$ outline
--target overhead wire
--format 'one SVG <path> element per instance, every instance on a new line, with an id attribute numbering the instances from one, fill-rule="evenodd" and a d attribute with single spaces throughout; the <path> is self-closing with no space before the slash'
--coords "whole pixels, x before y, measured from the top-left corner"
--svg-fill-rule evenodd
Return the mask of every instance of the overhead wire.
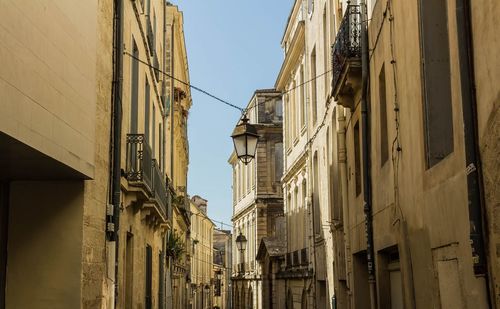
<path id="1" fill-rule="evenodd" d="M 328 70 L 304 82 L 282 92 L 278 95 L 270 96 L 264 100 L 256 104 L 251 105 L 247 108 L 243 108 L 227 101 L 211 93 L 210 92 L 192 84 L 184 81 L 162 70 L 151 65 L 147 62 L 132 54 L 124 50 L 123 54 L 128 56 L 147 66 L 160 73 L 182 84 L 200 92 L 228 106 L 236 109 L 243 113 L 243 114 L 254 108 L 264 104 L 272 100 L 277 98 L 281 98 L 284 94 L 288 93 L 321 77 L 333 71 L 334 70 Z"/>

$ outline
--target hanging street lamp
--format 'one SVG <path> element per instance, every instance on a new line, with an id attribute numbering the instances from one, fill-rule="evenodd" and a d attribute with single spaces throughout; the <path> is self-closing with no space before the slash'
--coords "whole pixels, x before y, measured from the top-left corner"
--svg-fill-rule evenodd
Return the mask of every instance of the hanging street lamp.
<path id="1" fill-rule="evenodd" d="M 247 117 L 245 112 L 240 122 L 236 127 L 233 132 L 231 136 L 233 140 L 234 146 L 238 159 L 242 161 L 245 165 L 249 163 L 255 156 L 256 149 L 259 136 L 256 129 L 252 124 L 248 123 L 249 119 Z"/>
<path id="2" fill-rule="evenodd" d="M 243 253 L 245 251 L 246 247 L 247 240 L 245 236 L 240 231 L 238 236 L 236 238 L 236 242 L 238 250 Z"/>
<path id="3" fill-rule="evenodd" d="M 242 262 L 238 265 L 238 273 L 241 277 L 245 272 L 245 269 L 244 264 L 245 266 L 244 256 L 244 252 L 246 248 L 247 240 L 245 236 L 241 233 L 241 229 L 239 232 L 239 235 L 237 236 L 235 241 L 238 249 L 240 253 L 240 258 Z"/>

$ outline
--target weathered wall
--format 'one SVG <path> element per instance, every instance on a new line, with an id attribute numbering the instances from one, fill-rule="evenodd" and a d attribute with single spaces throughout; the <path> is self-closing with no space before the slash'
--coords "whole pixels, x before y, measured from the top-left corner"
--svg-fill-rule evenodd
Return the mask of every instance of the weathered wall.
<path id="1" fill-rule="evenodd" d="M 114 299 L 111 284 L 107 281 L 105 231 L 106 206 L 108 202 L 109 170 L 109 153 L 111 108 L 112 62 L 113 31 L 112 27 L 113 5 L 111 1 L 99 1 L 97 14 L 99 22 L 97 30 L 96 59 L 96 88 L 94 93 L 96 97 L 95 120 L 95 141 L 93 149 L 95 161 L 95 167 L 94 180 L 84 182 L 83 215 L 83 227 L 82 262 L 81 307 L 86 308 L 107 308 Z M 110 260 L 108 265 L 114 265 Z"/>
<path id="2" fill-rule="evenodd" d="M 95 160 L 94 155 L 96 98 L 95 94 L 96 80 L 96 65 L 97 1 L 32 2 L 20 1 L 1 1 L 0 6 L 0 17 L 1 23 L 0 38 L 3 43 L 0 47 L 0 55 L 3 60 L 0 75 L 0 90 L 2 94 L 2 103 L 0 107 L 0 130 L 62 163 L 66 164 L 87 178 L 94 177 Z"/>
<path id="3" fill-rule="evenodd" d="M 484 196 L 486 204 L 486 218 L 489 241 L 488 253 L 489 263 L 491 267 L 490 281 L 493 285 L 492 293 L 496 307 L 500 309 L 500 185 L 500 156 L 497 156 L 500 152 L 500 60 L 496 52 L 500 45 L 500 40 L 498 36 L 498 25 L 500 21 L 500 4 L 496 1 L 491 0 L 479 2 L 472 1 L 472 28 L 476 89 L 479 145 L 481 157 L 484 188 Z"/>
<path id="4" fill-rule="evenodd" d="M 375 261 L 377 276 L 378 295 L 382 300 L 385 293 L 382 287 L 389 283 L 383 276 L 381 266 L 389 249 L 395 246 L 399 251 L 398 263 L 401 270 L 405 306 L 413 305 L 419 308 L 441 307 L 446 308 L 451 304 L 459 304 L 464 307 L 487 307 L 484 278 L 474 276 L 469 235 L 462 111 L 455 11 L 454 2 L 447 3 L 450 53 L 451 95 L 454 151 L 432 167 L 427 167 L 425 155 L 424 124 L 425 119 L 422 86 L 418 2 L 405 3 L 391 2 L 391 11 L 385 11 L 388 1 L 377 1 L 369 25 L 370 51 L 372 51 L 370 66 L 371 147 L 370 151 L 372 179 Z M 353 127 L 360 117 L 359 109 L 354 111 L 347 129 L 348 151 L 350 221 L 352 254 L 366 249 L 362 193 L 356 194 L 355 183 L 357 165 L 354 156 L 354 138 Z M 387 127 L 388 141 L 397 140 L 403 151 L 399 151 L 389 143 L 389 160 L 381 165 L 380 137 L 381 133 L 379 103 L 379 71 L 385 65 L 387 112 Z M 355 287 L 354 298 L 358 300 L 368 296 Z M 362 271 L 365 267 L 360 263 L 354 273 Z M 399 115 L 394 112 L 395 103 L 399 110 Z"/>

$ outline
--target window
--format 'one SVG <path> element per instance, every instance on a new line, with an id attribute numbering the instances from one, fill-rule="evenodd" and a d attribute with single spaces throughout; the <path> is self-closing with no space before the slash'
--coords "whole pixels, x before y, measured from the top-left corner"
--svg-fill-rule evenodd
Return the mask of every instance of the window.
<path id="1" fill-rule="evenodd" d="M 292 137 L 293 141 L 298 136 L 297 131 L 298 133 L 297 122 L 297 105 L 295 92 L 296 83 L 297 82 L 293 81 L 291 87 L 290 97 L 291 105 L 291 125 Z"/>
<path id="2" fill-rule="evenodd" d="M 380 124 L 380 147 L 381 165 L 388 161 L 388 145 L 387 118 L 386 95 L 386 86 L 385 69 L 385 65 L 382 65 L 379 76 L 379 102 Z"/>
<path id="3" fill-rule="evenodd" d="M 311 14 L 313 13 L 314 9 L 314 0 L 308 0 L 308 13 Z"/>
<path id="4" fill-rule="evenodd" d="M 358 196 L 361 192 L 361 171 L 360 150 L 360 142 L 359 125 L 359 121 L 357 121 L 354 127 L 354 146 L 355 164 L 354 168 L 355 172 L 355 188 L 356 196 Z"/>
<path id="5" fill-rule="evenodd" d="M 153 127 L 152 134 L 152 152 L 154 157 L 156 157 L 156 133 L 155 135 L 156 129 L 155 131 L 156 123 L 156 109 L 154 104 L 153 102 L 152 119 L 152 129 Z"/>
<path id="6" fill-rule="evenodd" d="M 317 116 L 317 91 L 316 72 L 316 52 L 314 47 L 310 57 L 311 67 L 311 74 L 310 78 L 311 80 L 311 96 L 312 118 L 314 126 L 316 124 Z"/>
<path id="7" fill-rule="evenodd" d="M 420 20 L 422 52 L 423 81 L 424 97 L 424 135 L 426 150 L 426 159 L 427 167 L 431 167 L 438 163 L 453 151 L 453 127 L 451 93 L 450 66 L 447 1 L 443 0 L 420 0 Z"/>
<path id="8" fill-rule="evenodd" d="M 283 115 L 283 103 L 281 99 L 279 99 L 275 101 L 275 117 L 277 121 L 282 121 Z"/>
<path id="9" fill-rule="evenodd" d="M 139 63 L 137 59 L 139 59 L 139 52 L 136 43 L 132 38 L 132 52 L 134 56 L 131 61 L 132 61 L 131 72 L 131 99 L 130 122 L 130 133 L 137 133 L 138 129 L 138 88 L 139 84 L 138 79 Z"/>
<path id="10" fill-rule="evenodd" d="M 146 142 L 148 142 L 149 144 L 150 138 L 150 88 L 149 84 L 147 80 L 147 75 L 145 78 L 145 107 L 144 114 L 145 116 L 144 131 Z"/>
<path id="11" fill-rule="evenodd" d="M 276 143 L 275 146 L 275 181 L 279 183 L 283 173 L 283 144 L 281 143 Z"/>
<path id="12" fill-rule="evenodd" d="M 324 47 L 323 56 L 323 65 L 324 63 L 323 78 L 324 84 L 325 98 L 329 97 L 328 96 L 329 86 L 328 79 L 329 81 L 329 74 L 325 74 L 327 73 L 329 69 L 328 58 L 329 53 L 328 34 L 327 21 L 327 17 L 326 4 L 323 13 L 323 49 Z"/>
<path id="13" fill-rule="evenodd" d="M 125 289 L 125 309 L 132 309 L 133 301 L 133 283 L 134 279 L 133 262 L 134 261 L 133 254 L 134 250 L 133 245 L 133 236 L 131 233 L 127 233 L 126 241 L 125 256 L 125 275 L 124 281 L 125 281 L 124 285 Z"/>
<path id="14" fill-rule="evenodd" d="M 162 123 L 159 123 L 158 126 L 158 131 L 159 145 L 161 145 L 159 149 L 159 160 L 158 160 L 161 170 L 164 171 L 164 164 L 163 160 L 164 156 L 163 155 L 164 149 L 163 136 L 162 127 Z"/>
<path id="15" fill-rule="evenodd" d="M 300 95 L 299 99 L 300 109 L 300 121 L 301 127 L 302 129 L 305 125 L 306 116 L 305 89 L 305 83 L 304 70 L 304 66 L 305 65 L 301 64 L 300 69 L 300 90 L 299 88 Z"/>
<path id="16" fill-rule="evenodd" d="M 163 286 L 164 280 L 164 265 L 163 261 L 164 261 L 163 253 L 164 252 L 160 251 L 158 257 L 159 264 L 158 281 L 158 301 L 160 308 L 164 302 L 164 294 L 163 289 L 164 291 L 164 284 Z"/>
<path id="17" fill-rule="evenodd" d="M 289 98 L 290 98 L 289 94 L 285 94 L 284 98 L 285 116 L 285 144 L 287 149 L 289 149 L 291 145 L 290 140 L 290 126 L 291 122 L 290 115 L 290 105 Z"/>
<path id="18" fill-rule="evenodd" d="M 145 308 L 148 309 L 152 309 L 152 247 L 148 245 L 146 247 L 146 272 L 145 285 L 146 289 L 145 294 Z"/>
<path id="19" fill-rule="evenodd" d="M 302 219 L 301 217 L 302 222 L 301 224 L 306 228 L 302 229 L 301 230 L 301 238 L 302 244 L 301 248 L 306 248 L 307 243 L 306 241 L 305 230 L 308 226 L 308 217 L 306 214 L 306 206 L 307 200 L 306 202 L 307 194 L 307 184 L 305 180 L 302 183 L 302 188 L 301 192 L 302 196 Z"/>
<path id="20" fill-rule="evenodd" d="M 318 153 L 316 152 L 314 153 L 313 162 L 314 181 L 313 204 L 313 216 L 314 233 L 319 235 L 321 233 L 320 208 L 321 210 L 320 203 L 319 193 L 320 191 L 319 174 L 319 170 Z"/>

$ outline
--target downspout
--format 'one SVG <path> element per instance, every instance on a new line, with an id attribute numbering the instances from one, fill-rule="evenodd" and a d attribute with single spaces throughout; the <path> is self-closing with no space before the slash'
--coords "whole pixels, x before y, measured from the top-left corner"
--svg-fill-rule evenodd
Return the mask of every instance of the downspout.
<path id="1" fill-rule="evenodd" d="M 170 159 L 171 175 L 172 185 L 175 185 L 174 178 L 174 154 L 175 154 L 174 150 L 175 144 L 174 140 L 175 114 L 174 112 L 175 108 L 175 94 L 174 81 L 175 83 L 174 76 L 175 72 L 174 67 L 175 61 L 174 63 L 175 56 L 174 39 L 175 35 L 174 32 L 175 16 L 173 16 L 171 28 L 171 86 L 171 99 L 170 114 L 171 120 L 170 118 L 171 126 L 171 150 L 170 148 L 171 153 Z"/>
<path id="2" fill-rule="evenodd" d="M 369 67 L 368 50 L 367 17 L 367 10 L 366 1 L 362 0 L 360 5 L 361 7 L 361 26 L 362 68 L 362 89 L 361 106 L 362 128 L 362 135 L 363 185 L 364 209 L 366 225 L 366 233 L 367 241 L 366 246 L 368 270 L 368 280 L 370 292 L 370 301 L 372 309 L 377 308 L 376 287 L 376 283 L 374 259 L 373 224 L 371 198 L 371 177 L 370 168 L 371 168 L 369 152 L 370 152 L 370 135 L 368 114 L 369 110 L 368 97 Z"/>
<path id="3" fill-rule="evenodd" d="M 162 249 L 161 260 L 160 262 L 163 268 L 163 277 L 159 285 L 162 292 L 163 298 L 159 300 L 159 308 L 164 309 L 166 308 L 167 287 L 166 288 L 167 277 L 169 273 L 167 269 L 166 256 L 166 246 L 167 238 L 164 234 L 162 241 Z M 165 135 L 166 129 L 165 130 L 167 119 L 166 100 L 163 104 L 163 116 L 162 139 L 161 154 L 162 160 L 161 165 L 163 173 L 162 175 L 166 180 L 166 171 L 165 166 L 166 161 L 165 157 L 166 137 Z M 163 15 L 163 33 L 162 42 L 163 46 L 162 55 L 163 59 L 162 64 L 162 72 L 166 72 L 166 48 L 165 44 L 166 40 L 166 1 L 162 1 Z M 162 97 L 165 101 L 165 79 L 166 75 L 163 75 L 162 88 Z M 167 213 L 167 220 L 169 219 Z M 168 180 L 167 185 L 168 187 Z"/>
<path id="4" fill-rule="evenodd" d="M 345 262 L 347 281 L 347 287 L 350 293 L 350 256 L 350 233 L 349 218 L 348 195 L 347 170 L 347 160 L 346 137 L 346 133 L 344 108 L 338 104 L 337 107 L 338 132 L 337 130 L 338 138 L 338 161 L 340 173 L 341 195 L 342 200 L 343 224 L 344 237 L 345 255 Z"/>
<path id="5" fill-rule="evenodd" d="M 472 249 L 474 275 L 485 278 L 485 286 L 488 298 L 490 308 L 494 302 L 490 297 L 495 294 L 490 291 L 491 285 L 488 278 L 488 270 L 489 266 L 487 262 L 486 247 L 486 238 L 483 226 L 484 200 L 484 190 L 481 178 L 481 165 L 479 151 L 477 125 L 477 105 L 476 96 L 473 51 L 472 31 L 471 22 L 471 5 L 470 0 L 456 0 L 457 32 L 459 61 L 461 76 L 460 75 L 464 134 L 465 160 L 465 167 L 467 178 L 467 188 L 468 208 L 470 224 L 470 238 Z"/>
<path id="6" fill-rule="evenodd" d="M 108 211 L 108 215 L 112 213 L 112 217 L 107 219 L 107 229 L 109 240 L 114 243 L 115 247 L 114 266 L 114 307 L 117 308 L 118 294 L 119 234 L 119 223 L 121 195 L 121 145 L 122 123 L 122 112 L 121 99 L 123 70 L 122 66 L 123 58 L 123 4 L 122 0 L 114 0 L 114 47 L 113 90 L 112 98 L 113 102 L 112 134 L 112 169 L 111 173 L 112 185 L 112 198 L 111 196 L 112 212 Z"/>

